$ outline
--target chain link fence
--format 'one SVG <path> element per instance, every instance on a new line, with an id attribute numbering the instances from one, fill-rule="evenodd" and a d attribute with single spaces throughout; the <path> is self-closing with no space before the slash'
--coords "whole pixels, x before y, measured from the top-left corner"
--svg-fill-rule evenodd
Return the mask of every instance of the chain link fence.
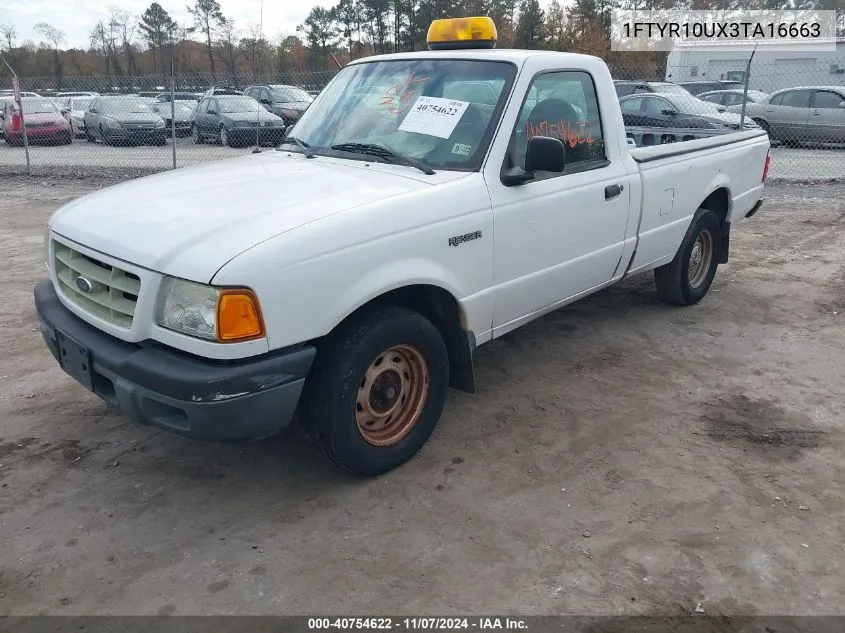
<path id="1" fill-rule="evenodd" d="M 27 165 L 22 130 L 26 128 L 31 173 L 69 176 L 93 174 L 119 176 L 155 172 L 215 161 L 270 148 L 282 138 L 277 125 L 290 126 L 333 77 L 336 71 L 266 75 L 176 74 L 171 82 L 171 75 L 69 77 L 19 77 L 23 95 L 40 95 L 24 100 L 23 125 L 11 101 L 11 77 L 0 77 L 0 106 L 5 142 L 0 145 L 0 173 L 26 173 Z M 845 60 L 794 59 L 762 58 L 751 63 L 745 119 L 768 132 L 773 143 L 770 177 L 774 180 L 823 181 L 845 177 Z M 714 59 L 705 52 L 672 54 L 662 63 L 646 63 L 632 54 L 626 64 L 610 64 L 629 137 L 639 146 L 683 141 L 737 130 L 740 118 L 747 59 Z M 224 122 L 220 112 L 209 113 L 200 98 L 213 89 L 219 93 L 244 93 L 246 103 L 236 106 L 256 113 L 254 122 L 245 117 L 234 127 Z M 97 95 L 136 96 L 132 102 L 144 104 L 115 119 Z M 263 108 L 255 101 L 266 100 Z"/>

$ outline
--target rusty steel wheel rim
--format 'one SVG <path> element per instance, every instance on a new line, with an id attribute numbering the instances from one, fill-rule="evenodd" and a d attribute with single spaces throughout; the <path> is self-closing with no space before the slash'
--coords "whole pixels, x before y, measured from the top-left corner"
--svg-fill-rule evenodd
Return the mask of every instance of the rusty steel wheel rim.
<path id="1" fill-rule="evenodd" d="M 418 421 L 427 398 L 429 386 L 429 373 L 426 361 L 417 349 L 408 345 L 396 345 L 378 355 L 366 370 L 359 387 L 356 399 L 356 422 L 361 436 L 370 444 L 381 447 L 395 444 L 407 435 Z"/>
<path id="2" fill-rule="evenodd" d="M 691 287 L 698 288 L 704 281 L 707 277 L 714 253 L 713 240 L 709 231 L 702 231 L 699 235 L 691 250 L 688 269 L 688 280 Z"/>

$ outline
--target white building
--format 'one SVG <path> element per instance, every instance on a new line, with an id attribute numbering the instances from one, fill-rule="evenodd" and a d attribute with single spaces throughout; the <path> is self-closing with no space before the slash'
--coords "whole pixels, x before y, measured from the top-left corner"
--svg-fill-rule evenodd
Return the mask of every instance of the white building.
<path id="1" fill-rule="evenodd" d="M 845 85 L 845 38 L 837 38 L 835 50 L 823 51 L 810 49 L 806 44 L 799 43 L 792 46 L 780 41 L 775 49 L 771 44 L 760 43 L 753 58 L 748 88 L 769 92 L 783 88 L 804 85 Z M 714 50 L 712 43 L 706 50 L 696 50 L 695 45 L 689 44 L 672 50 L 667 58 L 666 80 L 674 82 L 717 80 L 721 79 L 743 81 L 750 50 L 740 50 L 726 46 L 724 50 Z"/>

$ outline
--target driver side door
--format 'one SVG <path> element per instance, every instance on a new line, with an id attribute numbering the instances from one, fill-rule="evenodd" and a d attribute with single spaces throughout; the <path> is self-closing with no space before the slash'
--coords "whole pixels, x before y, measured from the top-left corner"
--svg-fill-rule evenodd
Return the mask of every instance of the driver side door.
<path id="1" fill-rule="evenodd" d="M 616 146 L 605 146 L 605 132 L 613 139 L 614 129 L 604 130 L 600 108 L 614 109 L 615 103 L 598 103 L 593 77 L 585 71 L 539 71 L 533 78 L 526 95 L 536 86 L 540 101 L 523 101 L 510 131 L 502 129 L 499 134 L 509 134 L 510 139 L 504 163 L 488 159 L 485 177 L 490 192 L 494 219 L 494 299 L 493 336 L 499 336 L 532 319 L 537 313 L 550 310 L 577 296 L 612 280 L 622 257 L 631 204 L 629 172 Z M 565 142 L 568 163 L 561 173 L 537 172 L 533 180 L 517 185 L 503 183 L 502 170 L 524 168 L 526 139 L 532 136 L 549 136 Z M 570 103 L 556 95 L 578 95 L 577 103 Z M 582 120 L 568 120 L 582 108 Z"/>

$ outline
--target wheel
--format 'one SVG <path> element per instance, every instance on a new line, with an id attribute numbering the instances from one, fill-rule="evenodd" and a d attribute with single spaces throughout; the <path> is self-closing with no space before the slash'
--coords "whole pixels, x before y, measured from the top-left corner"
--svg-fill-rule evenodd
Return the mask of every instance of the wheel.
<path id="1" fill-rule="evenodd" d="M 110 143 L 108 139 L 105 135 L 103 131 L 102 125 L 99 125 L 98 128 L 99 135 L 101 140 L 104 145 L 110 145 Z"/>
<path id="2" fill-rule="evenodd" d="M 227 146 L 233 147 L 230 137 L 224 126 L 221 126 L 219 130 L 219 142 L 221 146 Z"/>
<path id="3" fill-rule="evenodd" d="M 436 327 L 419 313 L 395 306 L 378 306 L 360 311 L 335 330 L 318 349 L 312 370 L 305 384 L 300 412 L 305 437 L 318 451 L 340 467 L 356 475 L 373 476 L 387 472 L 410 460 L 428 440 L 442 413 L 449 381 L 449 367 L 446 347 Z"/>
<path id="4" fill-rule="evenodd" d="M 670 263 L 655 269 L 654 275 L 658 296 L 665 302 L 680 305 L 691 305 L 699 302 L 707 293 L 715 276 L 718 265 L 721 234 L 719 218 L 712 212 L 706 209 L 699 209 L 694 216 L 686 235 L 675 257 Z"/>
<path id="5" fill-rule="evenodd" d="M 203 143 L 203 140 L 200 134 L 198 127 L 194 124 L 192 127 L 192 134 L 193 142 L 198 145 Z"/>
<path id="6" fill-rule="evenodd" d="M 84 130 L 84 135 L 87 142 L 91 143 L 95 142 L 95 138 L 90 134 L 89 133 L 87 127 L 85 127 Z"/>

